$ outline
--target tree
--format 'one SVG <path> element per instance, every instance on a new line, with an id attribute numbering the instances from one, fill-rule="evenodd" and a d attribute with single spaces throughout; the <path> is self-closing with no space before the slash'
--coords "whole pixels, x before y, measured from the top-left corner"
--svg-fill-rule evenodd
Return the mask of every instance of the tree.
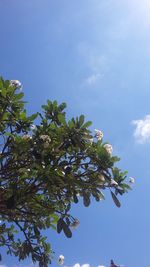
<path id="1" fill-rule="evenodd" d="M 126 173 L 114 166 L 119 159 L 118 157 L 112 156 L 112 147 L 107 143 L 103 143 L 101 131 L 97 130 L 94 137 L 89 129 L 91 122 L 85 122 L 83 114 L 79 117 L 66 120 L 65 113 L 66 103 L 58 105 L 56 101 L 53 102 L 48 100 L 46 105 L 42 106 L 44 112 L 28 116 L 25 109 L 25 103 L 23 100 L 24 93 L 19 90 L 20 85 L 18 81 L 11 81 L 0 78 L 0 144 L 1 147 L 0 158 L 0 246 L 7 246 L 7 254 L 14 255 L 20 260 L 24 260 L 26 257 L 31 256 L 33 262 L 39 262 L 39 267 L 47 267 L 51 262 L 52 252 L 51 247 L 43 235 L 43 229 L 51 228 L 55 230 L 59 233 L 63 231 L 67 238 L 72 237 L 71 227 L 75 227 L 79 221 L 70 214 L 71 204 L 76 203 L 82 198 L 86 208 L 90 205 L 92 199 L 99 201 L 104 198 L 103 190 L 109 189 L 113 200 L 117 207 L 121 207 L 117 195 L 122 195 L 130 189 L 129 183 L 126 180 Z"/>

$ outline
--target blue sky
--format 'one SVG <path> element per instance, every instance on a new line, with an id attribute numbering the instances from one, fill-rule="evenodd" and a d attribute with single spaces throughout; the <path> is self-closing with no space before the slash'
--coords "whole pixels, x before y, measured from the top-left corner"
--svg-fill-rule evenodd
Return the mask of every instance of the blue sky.
<path id="1" fill-rule="evenodd" d="M 125 267 L 146 267 L 150 266 L 149 242 L 150 238 L 150 219 L 149 210 L 150 196 L 149 192 L 150 182 L 149 152 L 150 148 L 150 65 L 150 4 L 148 0 L 79 0 L 4 0 L 0 0 L 0 73 L 7 79 L 17 79 L 22 82 L 26 100 L 29 102 L 27 106 L 30 112 L 34 112 L 40 109 L 41 105 L 48 99 L 56 99 L 60 102 L 66 101 L 68 117 L 85 114 L 87 120 L 93 120 L 92 131 L 96 128 L 102 130 L 104 134 L 104 140 L 111 142 L 115 154 L 121 157 L 120 168 L 129 171 L 129 176 L 134 176 L 136 181 L 132 191 L 121 199 L 122 207 L 118 210 L 112 202 L 111 198 L 108 193 L 106 200 L 100 203 L 93 202 L 90 208 L 84 208 L 82 204 L 73 207 L 72 214 L 80 219 L 80 226 L 74 231 L 72 240 L 67 239 L 62 235 L 58 235 L 50 230 L 46 232 L 55 252 L 55 258 L 52 266 L 57 267 L 56 258 L 62 253 L 65 257 L 65 266 L 70 267 L 96 267 L 101 265 L 108 267 L 111 257 L 116 263 L 121 264 Z M 19 264 L 14 258 L 5 258 L 0 267 L 31 267 L 30 261 Z"/>

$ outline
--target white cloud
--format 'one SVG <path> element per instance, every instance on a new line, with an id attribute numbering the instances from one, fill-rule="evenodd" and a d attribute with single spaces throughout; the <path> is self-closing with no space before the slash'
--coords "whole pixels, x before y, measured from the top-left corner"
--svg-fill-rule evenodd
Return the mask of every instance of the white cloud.
<path id="1" fill-rule="evenodd" d="M 87 69 L 88 68 L 91 74 L 87 77 L 84 77 L 83 80 L 86 85 L 90 86 L 94 85 L 100 81 L 105 75 L 108 72 L 110 63 L 108 57 L 105 53 L 101 53 L 98 48 L 89 44 L 85 42 L 82 42 L 78 44 L 78 52 L 84 63 L 82 64 L 85 65 Z"/>
<path id="2" fill-rule="evenodd" d="M 0 267 L 6 267 L 6 265 L 0 265 Z"/>
<path id="3" fill-rule="evenodd" d="M 90 86 L 94 85 L 104 76 L 102 74 L 96 73 L 94 74 L 92 74 L 92 75 L 85 79 L 85 83 Z"/>
<path id="4" fill-rule="evenodd" d="M 136 127 L 133 136 L 134 134 L 135 139 L 137 142 L 142 144 L 145 143 L 149 143 L 150 141 L 150 115 L 146 115 L 143 119 L 135 120 L 132 121 L 132 125 L 133 123 Z"/>

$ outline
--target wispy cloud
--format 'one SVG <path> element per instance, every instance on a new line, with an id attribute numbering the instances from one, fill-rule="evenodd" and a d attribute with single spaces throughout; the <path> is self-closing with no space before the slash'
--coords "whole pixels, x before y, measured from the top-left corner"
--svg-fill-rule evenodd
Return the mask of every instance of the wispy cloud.
<path id="1" fill-rule="evenodd" d="M 143 119 L 135 120 L 132 121 L 132 125 L 133 123 L 136 127 L 134 131 L 134 132 L 133 136 L 134 134 L 135 139 L 137 142 L 142 144 L 146 143 L 150 143 L 150 115 L 146 115 Z"/>
<path id="2" fill-rule="evenodd" d="M 0 267 L 6 267 L 6 265 L 0 265 Z"/>
<path id="3" fill-rule="evenodd" d="M 83 78 L 84 82 L 85 85 L 92 86 L 98 83 L 104 76 L 108 70 L 109 68 L 109 62 L 108 58 L 105 54 L 100 52 L 99 49 L 85 42 L 81 43 L 78 44 L 78 52 L 84 63 L 86 67 L 91 74 L 87 77 L 85 77 Z"/>
<path id="4" fill-rule="evenodd" d="M 91 75 L 85 79 L 85 83 L 90 86 L 92 86 L 96 84 L 103 76 L 104 75 L 97 73 L 95 73 Z"/>

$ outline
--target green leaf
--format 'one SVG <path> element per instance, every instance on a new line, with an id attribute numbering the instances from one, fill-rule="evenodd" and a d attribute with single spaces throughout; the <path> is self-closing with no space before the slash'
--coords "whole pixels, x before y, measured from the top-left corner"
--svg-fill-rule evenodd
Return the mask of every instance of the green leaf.
<path id="1" fill-rule="evenodd" d="M 70 221 L 68 217 L 66 217 L 66 222 L 68 226 L 70 225 Z"/>
<path id="2" fill-rule="evenodd" d="M 18 100 L 22 99 L 24 95 L 24 93 L 22 92 L 20 93 L 15 95 L 15 99 Z"/>
<path id="3" fill-rule="evenodd" d="M 63 227 L 63 220 L 64 219 L 60 218 L 57 223 L 57 233 L 60 233 L 62 231 Z"/>
<path id="4" fill-rule="evenodd" d="M 74 203 L 78 203 L 78 199 L 75 191 L 74 190 L 73 195 Z"/>
<path id="5" fill-rule="evenodd" d="M 26 112 L 25 111 L 21 113 L 20 114 L 20 118 L 21 120 L 25 120 L 26 118 Z"/>
<path id="6" fill-rule="evenodd" d="M 81 126 L 83 127 L 81 128 L 87 128 L 93 124 L 91 123 L 93 122 L 89 121 L 87 122 Z"/>
<path id="7" fill-rule="evenodd" d="M 80 128 L 83 124 L 84 122 L 84 115 L 81 115 L 79 118 L 79 122 Z"/>
<path id="8" fill-rule="evenodd" d="M 5 88 L 1 90 L 1 95 L 4 97 L 6 97 L 7 92 Z"/>
<path id="9" fill-rule="evenodd" d="M 121 187 L 124 189 L 131 190 L 131 187 L 127 184 L 124 183 L 120 184 L 120 188 Z"/>
<path id="10" fill-rule="evenodd" d="M 34 232 L 36 236 L 40 236 L 40 232 L 37 227 L 34 227 Z"/>
<path id="11" fill-rule="evenodd" d="M 37 118 L 38 114 L 39 113 L 34 113 L 36 114 L 33 114 L 27 118 L 31 121 L 33 121 Z"/>
<path id="12" fill-rule="evenodd" d="M 67 224 L 63 221 L 63 228 L 64 234 L 65 234 L 67 238 L 71 238 L 72 237 L 72 233 L 70 229 Z"/>
<path id="13" fill-rule="evenodd" d="M 58 117 L 58 119 L 61 124 L 65 124 L 66 123 L 65 116 L 63 114 L 59 114 Z"/>
<path id="14" fill-rule="evenodd" d="M 90 196 L 86 193 L 84 191 L 83 196 L 83 203 L 85 207 L 88 207 L 90 204 Z"/>
<path id="15" fill-rule="evenodd" d="M 111 195 L 114 202 L 117 207 L 120 207 L 121 205 L 121 204 L 115 194 L 111 191 Z"/>

